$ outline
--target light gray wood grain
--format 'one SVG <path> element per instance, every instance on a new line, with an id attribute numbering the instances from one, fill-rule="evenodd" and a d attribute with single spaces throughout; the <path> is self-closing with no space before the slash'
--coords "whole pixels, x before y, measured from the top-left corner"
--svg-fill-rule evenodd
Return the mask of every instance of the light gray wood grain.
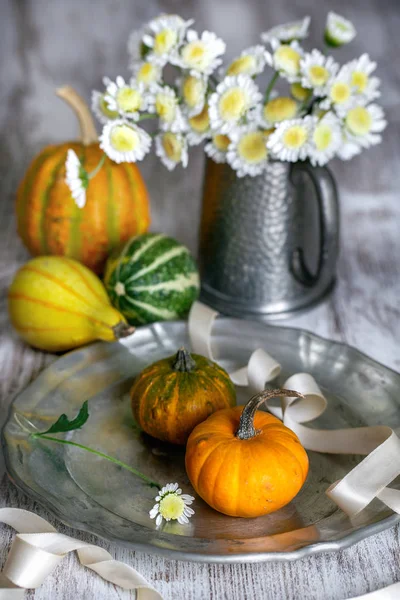
<path id="1" fill-rule="evenodd" d="M 0 422 L 4 420 L 11 398 L 55 358 L 25 347 L 12 331 L 7 322 L 5 291 L 16 269 L 28 256 L 16 236 L 13 209 L 15 189 L 30 159 L 44 144 L 76 137 L 76 119 L 53 94 L 56 86 L 70 82 L 87 98 L 105 75 L 127 74 L 125 43 L 130 30 L 162 11 L 181 13 L 185 18 L 195 17 L 199 28 L 213 29 L 227 41 L 229 56 L 256 42 L 258 34 L 272 25 L 310 13 L 315 25 L 311 40 L 317 44 L 328 7 L 308 0 L 269 2 L 262 0 L 167 0 L 44 1 L 2 0 L 0 8 L 0 187 Z M 360 32 L 353 45 L 340 51 L 338 59 L 344 61 L 367 50 L 379 63 L 384 92 L 383 102 L 390 124 L 382 144 L 349 163 L 336 162 L 332 166 L 340 187 L 342 216 L 341 252 L 336 289 L 328 300 L 311 311 L 285 322 L 290 325 L 303 327 L 330 338 L 345 341 L 392 368 L 400 371 L 400 142 L 400 116 L 397 106 L 400 87 L 399 52 L 400 8 L 397 0 L 365 0 L 361 3 L 333 0 L 328 6 L 353 18 Z M 340 553 L 320 555 L 289 564 L 230 565 L 225 566 L 189 564 L 125 550 L 62 526 L 4 478 L 0 486 L 0 506 L 18 506 L 40 513 L 67 534 L 103 545 L 117 558 L 135 566 L 168 600 L 244 600 L 258 598 L 265 600 L 343 600 L 400 580 L 400 554 L 399 527 L 383 533 Z M 166 172 L 153 155 L 146 159 L 142 168 L 152 197 L 153 229 L 167 231 L 196 250 L 203 162 L 201 150 L 192 153 L 188 171 Z M 29 592 L 27 598 L 38 600 L 128 599 L 135 595 L 103 582 L 97 575 L 80 567 L 75 556 L 69 555 L 39 590 Z M 0 564 L 4 563 L 13 533 L 0 526 Z"/>

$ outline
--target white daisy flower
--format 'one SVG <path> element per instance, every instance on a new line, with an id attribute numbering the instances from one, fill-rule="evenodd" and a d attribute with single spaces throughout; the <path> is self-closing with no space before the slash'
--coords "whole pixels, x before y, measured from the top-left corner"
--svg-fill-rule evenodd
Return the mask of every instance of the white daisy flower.
<path id="1" fill-rule="evenodd" d="M 357 33 L 352 22 L 346 19 L 340 15 L 332 11 L 328 13 L 325 31 L 325 42 L 332 47 L 339 47 L 352 41 Z"/>
<path id="2" fill-rule="evenodd" d="M 93 89 L 91 99 L 91 108 L 93 112 L 101 123 L 104 124 L 119 117 L 118 111 L 111 110 L 107 101 L 105 98 L 105 94 Z"/>
<path id="3" fill-rule="evenodd" d="M 275 39 L 283 42 L 287 42 L 304 39 L 308 37 L 309 27 L 311 19 L 310 16 L 305 16 L 304 19 L 277 26 L 261 34 L 261 38 L 264 43 L 270 43 L 272 39 Z"/>
<path id="4" fill-rule="evenodd" d="M 183 111 L 190 117 L 199 114 L 203 109 L 207 91 L 207 81 L 205 78 L 191 75 L 188 75 L 177 80 L 177 84 L 180 89 L 180 93 L 183 103 Z"/>
<path id="5" fill-rule="evenodd" d="M 347 134 L 343 134 L 341 144 L 338 149 L 336 154 L 338 158 L 346 161 L 351 159 L 355 156 L 361 153 L 362 148 L 359 144 L 349 141 L 346 135 Z"/>
<path id="6" fill-rule="evenodd" d="M 190 74 L 195 76 L 210 75 L 222 62 L 221 55 L 225 54 L 226 44 L 212 32 L 204 31 L 200 38 L 197 32 L 193 30 L 188 30 L 186 36 L 186 43 L 181 47 L 172 60 L 173 64 L 185 69 L 190 69 Z"/>
<path id="7" fill-rule="evenodd" d="M 118 120 L 107 123 L 103 129 L 100 139 L 100 146 L 110 159 L 117 163 L 126 162 L 136 162 L 142 160 L 149 151 L 151 146 L 151 138 L 146 131 L 134 124 L 118 118 Z"/>
<path id="8" fill-rule="evenodd" d="M 342 115 L 355 103 L 354 89 L 352 85 L 351 85 L 349 73 L 344 69 L 342 68 L 337 75 L 328 84 L 326 92 L 326 96 L 320 103 L 320 108 L 324 110 L 328 110 L 333 107 L 337 114 Z"/>
<path id="9" fill-rule="evenodd" d="M 250 124 L 236 130 L 232 135 L 232 141 L 228 148 L 227 157 L 228 164 L 235 170 L 238 177 L 242 177 L 247 175 L 254 176 L 261 174 L 265 168 L 268 160 L 267 139 L 261 130 L 259 130 L 255 124 Z"/>
<path id="10" fill-rule="evenodd" d="M 308 53 L 306 53 L 300 61 L 301 79 L 301 84 L 303 88 L 311 88 L 315 96 L 323 96 L 326 94 L 326 90 L 330 83 L 336 75 L 339 69 L 339 65 L 334 61 L 332 57 L 325 57 L 319 50 L 315 49 Z"/>
<path id="11" fill-rule="evenodd" d="M 380 80 L 376 77 L 371 77 L 371 75 L 376 68 L 376 63 L 370 60 L 368 54 L 363 54 L 360 58 L 352 61 L 343 66 L 343 71 L 348 74 L 350 83 L 352 86 L 357 98 L 363 100 L 365 103 L 370 102 L 380 96 L 380 92 L 378 89 L 380 85 Z"/>
<path id="12" fill-rule="evenodd" d="M 310 140 L 315 122 L 315 117 L 307 116 L 303 118 L 285 121 L 279 125 L 274 132 L 270 135 L 267 143 L 267 147 L 276 159 L 293 162 L 307 158 L 310 145 Z"/>
<path id="13" fill-rule="evenodd" d="M 158 114 L 160 127 L 164 131 L 171 131 L 175 133 L 183 131 L 186 127 L 185 120 L 179 106 L 179 99 L 173 89 L 168 86 L 159 86 L 155 85 L 152 89 L 148 97 L 149 111 Z"/>
<path id="14" fill-rule="evenodd" d="M 226 163 L 228 149 L 231 143 L 231 139 L 226 135 L 218 133 L 213 135 L 210 141 L 205 145 L 204 150 L 208 157 L 212 159 L 215 163 Z"/>
<path id="15" fill-rule="evenodd" d="M 187 140 L 189 145 L 196 145 L 200 144 L 203 140 L 210 136 L 210 121 L 208 109 L 208 105 L 205 105 L 200 113 L 189 118 L 188 117 L 187 123 L 188 131 L 187 136 Z"/>
<path id="16" fill-rule="evenodd" d="M 288 97 L 279 96 L 274 98 L 263 105 L 259 104 L 257 106 L 252 114 L 252 118 L 261 126 L 265 128 L 270 128 L 283 121 L 295 118 L 298 114 L 299 106 L 297 102 L 292 98 Z"/>
<path id="17" fill-rule="evenodd" d="M 127 117 L 135 120 L 139 120 L 139 111 L 145 110 L 147 106 L 147 99 L 145 95 L 145 88 L 143 84 L 132 80 L 129 84 L 125 82 L 124 78 L 118 76 L 115 82 L 111 81 L 107 86 L 105 95 L 105 99 L 109 107 L 113 111 L 117 111 L 121 117 Z"/>
<path id="18" fill-rule="evenodd" d="M 151 62 L 144 61 L 144 62 L 135 63 L 132 67 L 134 79 L 138 82 L 142 84 L 146 89 L 160 82 L 162 74 L 162 69 L 157 65 Z"/>
<path id="19" fill-rule="evenodd" d="M 319 165 L 320 166 L 324 165 L 333 158 L 342 143 L 342 130 L 341 121 L 332 113 L 328 113 L 324 116 L 315 122 L 310 141 L 309 155 L 310 161 L 313 166 Z"/>
<path id="20" fill-rule="evenodd" d="M 249 76 L 241 74 L 237 76 L 228 76 L 218 85 L 215 92 L 209 97 L 209 111 L 211 127 L 220 133 L 227 134 L 235 128 L 247 113 L 261 101 L 262 97 L 257 86 Z"/>
<path id="21" fill-rule="evenodd" d="M 159 491 L 157 496 L 155 497 L 156 503 L 149 513 L 151 519 L 156 519 L 156 525 L 157 527 L 161 525 L 163 518 L 167 521 L 176 520 L 181 524 L 187 524 L 195 511 L 190 506 L 195 499 L 192 495 L 183 494 L 177 483 L 173 484 L 167 484 Z"/>
<path id="22" fill-rule="evenodd" d="M 368 148 L 381 142 L 381 137 L 380 133 L 384 130 L 387 124 L 384 113 L 381 107 L 375 104 L 371 104 L 367 106 L 360 105 L 350 108 L 347 112 L 344 118 L 344 129 L 348 141 L 359 145 L 364 148 Z"/>
<path id="23" fill-rule="evenodd" d="M 261 45 L 256 45 L 245 50 L 230 64 L 226 71 L 226 75 L 231 76 L 242 74 L 253 76 L 259 74 L 263 71 L 266 64 L 265 48 Z"/>
<path id="24" fill-rule="evenodd" d="M 146 51 L 144 55 L 147 61 L 153 62 L 160 66 L 164 66 L 171 58 L 183 40 L 186 30 L 193 22 L 192 20 L 185 22 L 179 15 L 161 15 L 148 24 L 147 30 L 143 36 L 142 41 L 146 47 Z"/>
<path id="25" fill-rule="evenodd" d="M 143 37 L 146 32 L 145 27 L 143 27 L 138 30 L 133 30 L 129 36 L 127 46 L 128 53 L 131 59 L 131 67 L 137 62 L 142 60 L 146 51 L 146 48 L 143 42 Z"/>
<path id="26" fill-rule="evenodd" d="M 67 157 L 65 165 L 66 169 L 66 176 L 65 180 L 69 188 L 77 206 L 80 208 L 84 207 L 86 203 L 86 191 L 89 182 L 88 175 L 86 171 L 81 164 L 77 155 L 72 149 L 69 149 L 67 153 Z"/>
<path id="27" fill-rule="evenodd" d="M 155 138 L 155 142 L 156 154 L 164 165 L 171 171 L 180 163 L 186 169 L 188 162 L 188 146 L 186 137 L 180 133 L 174 133 L 168 130 L 167 132 L 161 133 Z"/>
<path id="28" fill-rule="evenodd" d="M 300 81 L 301 77 L 300 70 L 300 65 L 301 59 L 304 53 L 297 41 L 293 41 L 289 44 L 281 44 L 276 38 L 271 40 L 272 53 L 268 52 L 265 54 L 267 64 L 273 68 L 284 78 L 290 82 Z"/>

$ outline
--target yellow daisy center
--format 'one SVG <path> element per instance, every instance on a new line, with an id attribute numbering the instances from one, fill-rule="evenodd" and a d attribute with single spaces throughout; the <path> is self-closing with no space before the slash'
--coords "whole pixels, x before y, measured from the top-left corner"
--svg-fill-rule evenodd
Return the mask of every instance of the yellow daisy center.
<path id="1" fill-rule="evenodd" d="M 356 88 L 358 92 L 362 92 L 366 89 L 368 82 L 368 77 L 364 72 L 360 71 L 354 71 L 351 77 L 351 81 L 352 85 Z"/>
<path id="2" fill-rule="evenodd" d="M 256 66 L 256 60 L 254 56 L 250 55 L 245 55 L 236 59 L 232 62 L 227 70 L 227 75 L 236 75 L 244 73 L 247 74 L 251 74 L 255 72 Z"/>
<path id="3" fill-rule="evenodd" d="M 313 140 L 317 150 L 322 151 L 326 150 L 330 145 L 332 141 L 332 129 L 327 125 L 322 123 L 317 126 L 313 134 Z"/>
<path id="4" fill-rule="evenodd" d="M 231 141 L 228 136 L 222 134 L 218 134 L 213 137 L 213 141 L 214 145 L 217 149 L 221 151 L 226 152 L 231 142 Z"/>
<path id="5" fill-rule="evenodd" d="M 350 86 L 346 83 L 338 82 L 333 84 L 330 91 L 330 95 L 331 99 L 334 103 L 339 104 L 346 102 L 349 98 L 351 94 L 351 90 Z"/>
<path id="6" fill-rule="evenodd" d="M 278 68 L 283 70 L 289 74 L 294 75 L 298 73 L 300 68 L 300 61 L 301 57 L 299 53 L 291 47 L 286 45 L 282 45 L 275 51 L 274 56 L 274 60 Z"/>
<path id="7" fill-rule="evenodd" d="M 247 97 L 244 91 L 238 87 L 236 88 L 229 89 L 223 93 L 219 101 L 219 112 L 224 121 L 236 121 L 243 115 L 247 107 Z"/>
<path id="8" fill-rule="evenodd" d="M 112 130 L 110 136 L 110 143 L 117 151 L 122 152 L 127 152 L 135 150 L 140 144 L 140 138 L 137 132 L 127 125 L 116 125 Z"/>
<path id="9" fill-rule="evenodd" d="M 161 93 L 157 95 L 155 105 L 156 111 L 160 118 L 166 122 L 170 122 L 174 120 L 176 111 L 176 101 L 174 97 Z"/>
<path id="10" fill-rule="evenodd" d="M 153 64 L 149 63 L 144 63 L 138 71 L 137 76 L 137 80 L 146 84 L 152 83 L 152 82 L 156 81 L 158 77 L 158 73 L 157 69 Z"/>
<path id="11" fill-rule="evenodd" d="M 182 88 L 183 97 L 185 102 L 189 107 L 193 107 L 201 101 L 203 97 L 204 93 L 204 86 L 202 81 L 198 77 L 190 76 L 185 79 Z"/>
<path id="12" fill-rule="evenodd" d="M 262 132 L 251 132 L 243 135 L 238 144 L 237 149 L 239 156 L 249 163 L 258 163 L 264 160 L 267 156 L 266 140 Z"/>
<path id="13" fill-rule="evenodd" d="M 304 145 L 307 139 L 307 130 L 300 125 L 294 125 L 287 129 L 283 136 L 282 140 L 285 146 L 292 149 L 297 149 Z"/>
<path id="14" fill-rule="evenodd" d="M 167 520 L 174 519 L 178 519 L 183 513 L 185 506 L 183 499 L 175 494 L 167 494 L 160 502 L 159 511 L 162 516 Z"/>
<path id="15" fill-rule="evenodd" d="M 286 97 L 278 97 L 268 102 L 264 107 L 264 118 L 268 121 L 275 123 L 276 122 L 280 122 L 284 120 L 293 118 L 296 114 L 297 110 L 297 103 L 292 98 Z"/>
<path id="16" fill-rule="evenodd" d="M 353 134 L 358 135 L 365 135 L 370 131 L 372 123 L 372 118 L 370 114 L 366 108 L 362 107 L 357 107 L 352 109 L 347 113 L 346 120 L 346 124 L 349 129 Z"/>
<path id="17" fill-rule="evenodd" d="M 318 65 L 314 65 L 310 67 L 308 72 L 310 81 L 315 86 L 319 86 L 324 85 L 328 81 L 329 77 L 329 71 L 325 67 Z"/>
<path id="18" fill-rule="evenodd" d="M 110 110 L 109 106 L 105 99 L 103 94 L 100 99 L 99 102 L 99 106 L 102 112 L 108 117 L 112 119 L 118 117 L 118 113 L 119 112 Z"/>
<path id="19" fill-rule="evenodd" d="M 209 126 L 209 120 L 208 107 L 209 106 L 205 105 L 202 111 L 197 115 L 189 119 L 189 123 L 192 129 L 197 132 L 202 133 L 208 130 Z"/>
<path id="20" fill-rule="evenodd" d="M 303 101 L 307 99 L 310 95 L 311 91 L 310 89 L 304 88 L 300 85 L 302 84 L 296 82 L 292 84 L 290 90 L 292 95 L 296 100 Z"/>
<path id="21" fill-rule="evenodd" d="M 154 52 L 158 55 L 162 55 L 170 51 L 172 47 L 176 44 L 177 40 L 177 32 L 173 30 L 169 29 L 164 29 L 155 35 L 154 44 L 154 48 L 153 46 Z"/>
<path id="22" fill-rule="evenodd" d="M 127 87 L 123 87 L 118 91 L 117 96 L 117 102 L 121 109 L 125 112 L 133 112 L 137 111 L 140 107 L 142 99 L 140 94 L 137 90 Z"/>
<path id="23" fill-rule="evenodd" d="M 185 63 L 188 65 L 201 70 L 207 66 L 209 61 L 209 58 L 206 45 L 202 41 L 199 40 L 188 43 L 183 49 L 182 52 L 182 57 Z"/>
<path id="24" fill-rule="evenodd" d="M 162 141 L 162 145 L 166 155 L 169 159 L 175 162 L 179 162 L 181 160 L 182 150 L 182 144 L 178 137 L 174 133 L 168 132 L 163 135 Z"/>

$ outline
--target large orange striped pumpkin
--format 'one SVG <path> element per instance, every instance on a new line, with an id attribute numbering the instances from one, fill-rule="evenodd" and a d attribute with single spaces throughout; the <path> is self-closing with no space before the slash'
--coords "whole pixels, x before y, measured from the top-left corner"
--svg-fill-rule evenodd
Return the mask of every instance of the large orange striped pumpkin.
<path id="1" fill-rule="evenodd" d="M 83 209 L 78 208 L 65 181 L 65 164 L 68 148 L 74 149 L 88 173 L 95 169 L 103 154 L 98 144 L 98 138 L 89 109 L 77 93 L 70 86 L 59 89 L 57 94 L 67 101 L 77 113 L 80 121 L 82 138 L 81 142 L 69 142 L 44 148 L 31 164 L 17 192 L 17 221 L 18 233 L 32 255 L 63 255 L 80 261 L 97 273 L 101 272 L 110 251 L 134 235 L 146 232 L 150 223 L 148 191 L 136 164 L 125 163 L 117 164 L 106 158 L 104 165 L 90 182 L 87 192 L 87 202 Z"/>

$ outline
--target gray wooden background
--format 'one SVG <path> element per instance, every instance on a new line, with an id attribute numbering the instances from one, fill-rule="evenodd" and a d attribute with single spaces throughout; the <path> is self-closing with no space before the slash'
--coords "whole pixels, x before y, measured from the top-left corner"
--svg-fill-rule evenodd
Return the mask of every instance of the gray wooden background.
<path id="1" fill-rule="evenodd" d="M 54 93 L 55 88 L 68 82 L 88 99 L 91 89 L 99 86 L 103 75 L 127 75 L 126 41 L 130 30 L 162 12 L 173 12 L 196 19 L 196 28 L 214 30 L 228 43 L 228 57 L 257 42 L 259 33 L 273 25 L 310 14 L 313 18 L 312 41 L 318 44 L 328 8 L 339 11 L 354 21 L 360 34 L 351 46 L 337 52 L 341 62 L 367 51 L 379 62 L 379 74 L 383 82 L 383 103 L 389 122 L 382 144 L 348 163 L 332 163 L 341 193 L 342 223 L 341 254 L 338 271 L 338 283 L 332 297 L 312 311 L 286 322 L 355 346 L 386 365 L 400 371 L 400 108 L 400 0 L 339 0 L 325 1 L 294 0 L 0 0 L 0 326 L 0 421 L 5 418 L 7 407 L 14 394 L 28 384 L 54 357 L 29 349 L 16 338 L 7 323 L 5 291 L 15 270 L 28 257 L 15 234 L 14 203 L 15 189 L 31 157 L 46 143 L 75 138 L 78 129 L 74 117 Z M 343 600 L 400 580 L 400 553 L 399 528 L 394 528 L 338 554 L 326 554 L 293 563 L 223 566 L 174 562 L 106 545 L 114 556 L 133 565 L 170 600 L 244 600 L 258 598 L 265 600 Z M 142 165 L 152 200 L 153 228 L 175 235 L 196 251 L 201 194 L 203 155 L 199 149 L 192 152 L 188 169 L 168 173 L 152 155 Z M 102 581 L 98 576 L 80 567 L 75 556 L 68 556 L 41 588 L 28 594 L 34 600 L 131 598 L 135 596 Z M 0 487 L 0 505 L 25 507 L 47 517 L 43 510 L 21 494 L 4 478 Z M 0 525 L 0 565 L 4 562 L 13 532 Z M 94 539 L 60 526 L 60 530 L 87 540 Z"/>

